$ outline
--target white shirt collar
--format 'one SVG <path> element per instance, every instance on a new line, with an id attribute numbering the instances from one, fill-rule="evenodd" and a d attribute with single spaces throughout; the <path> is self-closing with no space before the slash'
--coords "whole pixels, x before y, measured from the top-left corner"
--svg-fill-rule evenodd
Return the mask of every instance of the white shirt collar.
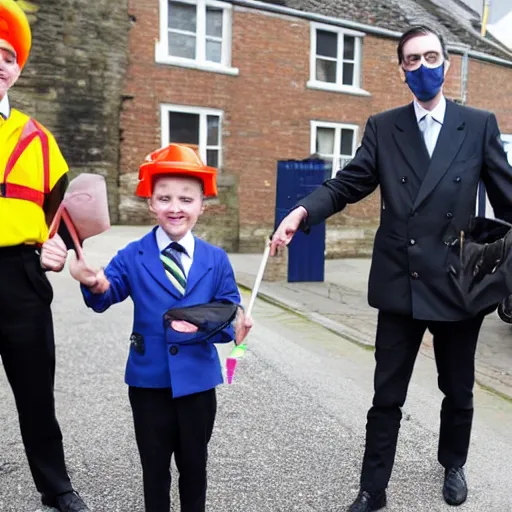
<path id="1" fill-rule="evenodd" d="M 6 120 L 10 115 L 10 106 L 7 94 L 6 94 L 2 100 L 0 102 L 0 113 Z"/>
<path id="2" fill-rule="evenodd" d="M 432 118 L 442 125 L 444 121 L 446 110 L 446 100 L 443 94 L 440 101 L 436 107 L 431 111 L 424 109 L 415 99 L 413 103 L 418 124 L 422 118 L 427 114 L 431 114 Z"/>
<path id="3" fill-rule="evenodd" d="M 195 245 L 195 240 L 193 235 L 191 231 L 188 231 L 181 240 L 177 241 L 186 251 L 188 256 L 192 259 L 193 257 Z M 158 226 L 156 233 L 156 239 L 158 247 L 160 252 L 166 248 L 172 241 L 166 232 L 162 228 L 161 226 Z"/>

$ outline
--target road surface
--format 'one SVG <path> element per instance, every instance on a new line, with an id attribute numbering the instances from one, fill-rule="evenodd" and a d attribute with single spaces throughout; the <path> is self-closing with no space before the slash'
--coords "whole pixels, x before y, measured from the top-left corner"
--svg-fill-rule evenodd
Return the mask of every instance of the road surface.
<path id="1" fill-rule="evenodd" d="M 251 335 L 247 355 L 238 366 L 235 383 L 218 388 L 219 411 L 210 450 L 208 512 L 317 512 L 343 511 L 357 493 L 364 438 L 365 417 L 372 393 L 373 353 L 295 315 L 258 300 L 254 313 L 256 324 Z M 74 484 L 95 512 L 143 512 L 141 474 L 123 373 L 131 325 L 132 304 L 128 301 L 99 316 L 84 306 L 76 285 L 66 272 L 51 277 L 55 290 L 54 306 L 58 355 L 56 390 L 58 415 L 64 435 L 67 460 Z M 441 511 L 451 509 L 441 501 L 442 471 L 436 460 L 438 417 L 441 395 L 437 390 L 434 363 L 430 358 L 420 354 L 406 404 L 395 468 L 389 490 L 389 511 Z M 477 388 L 475 422 L 467 474 L 470 490 L 467 504 L 457 510 L 469 512 L 511 511 L 510 477 L 512 454 L 512 403 Z M 4 373 L 0 372 L 0 512 L 42 512 L 24 457 L 13 400 Z M 226 357 L 228 347 L 221 347 L 221 356 Z M 176 478 L 173 483 L 173 495 L 176 504 Z"/>

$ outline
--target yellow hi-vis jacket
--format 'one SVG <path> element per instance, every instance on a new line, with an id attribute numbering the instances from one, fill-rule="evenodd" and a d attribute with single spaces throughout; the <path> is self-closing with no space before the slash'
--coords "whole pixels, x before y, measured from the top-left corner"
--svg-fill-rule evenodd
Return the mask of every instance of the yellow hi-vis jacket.
<path id="1" fill-rule="evenodd" d="M 21 244 L 42 244 L 48 239 L 48 231 L 43 206 L 46 195 L 50 192 L 58 181 L 68 170 L 68 166 L 62 155 L 52 134 L 38 123 L 19 111 L 11 109 L 10 115 L 5 121 L 0 115 L 0 247 L 13 246 Z"/>

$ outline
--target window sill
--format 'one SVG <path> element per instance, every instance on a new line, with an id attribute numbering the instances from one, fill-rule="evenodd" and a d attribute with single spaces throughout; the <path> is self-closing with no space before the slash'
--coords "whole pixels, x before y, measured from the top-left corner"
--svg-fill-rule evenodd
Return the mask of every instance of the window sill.
<path id="1" fill-rule="evenodd" d="M 229 75 L 235 76 L 239 76 L 239 69 L 213 63 L 205 62 L 201 62 L 169 56 L 158 55 L 157 51 L 155 58 L 155 63 L 160 64 L 182 67 L 198 70 Z"/>
<path id="2" fill-rule="evenodd" d="M 323 82 L 313 81 L 307 81 L 307 88 L 311 89 L 348 94 L 359 96 L 371 96 L 371 93 L 363 89 L 356 87 L 333 84 Z"/>

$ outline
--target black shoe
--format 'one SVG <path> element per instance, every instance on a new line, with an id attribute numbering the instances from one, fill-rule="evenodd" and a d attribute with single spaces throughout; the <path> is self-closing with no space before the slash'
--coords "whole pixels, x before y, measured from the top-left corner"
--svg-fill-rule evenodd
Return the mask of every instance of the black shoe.
<path id="1" fill-rule="evenodd" d="M 445 500 L 449 505 L 458 506 L 465 502 L 467 497 L 468 492 L 467 485 L 463 469 L 461 468 L 450 468 L 445 470 L 445 477 L 443 489 L 443 496 Z"/>
<path id="2" fill-rule="evenodd" d="M 60 512 L 91 512 L 90 510 L 83 501 L 80 497 L 77 492 L 71 491 L 58 496 L 53 498 L 49 498 L 45 496 L 42 497 L 42 504 L 48 506 L 52 507 L 56 509 Z"/>
<path id="3" fill-rule="evenodd" d="M 381 509 L 385 507 L 387 503 L 386 495 L 386 491 L 380 491 L 371 493 L 362 489 L 353 504 L 349 507 L 348 512 L 367 512 L 376 511 Z"/>

